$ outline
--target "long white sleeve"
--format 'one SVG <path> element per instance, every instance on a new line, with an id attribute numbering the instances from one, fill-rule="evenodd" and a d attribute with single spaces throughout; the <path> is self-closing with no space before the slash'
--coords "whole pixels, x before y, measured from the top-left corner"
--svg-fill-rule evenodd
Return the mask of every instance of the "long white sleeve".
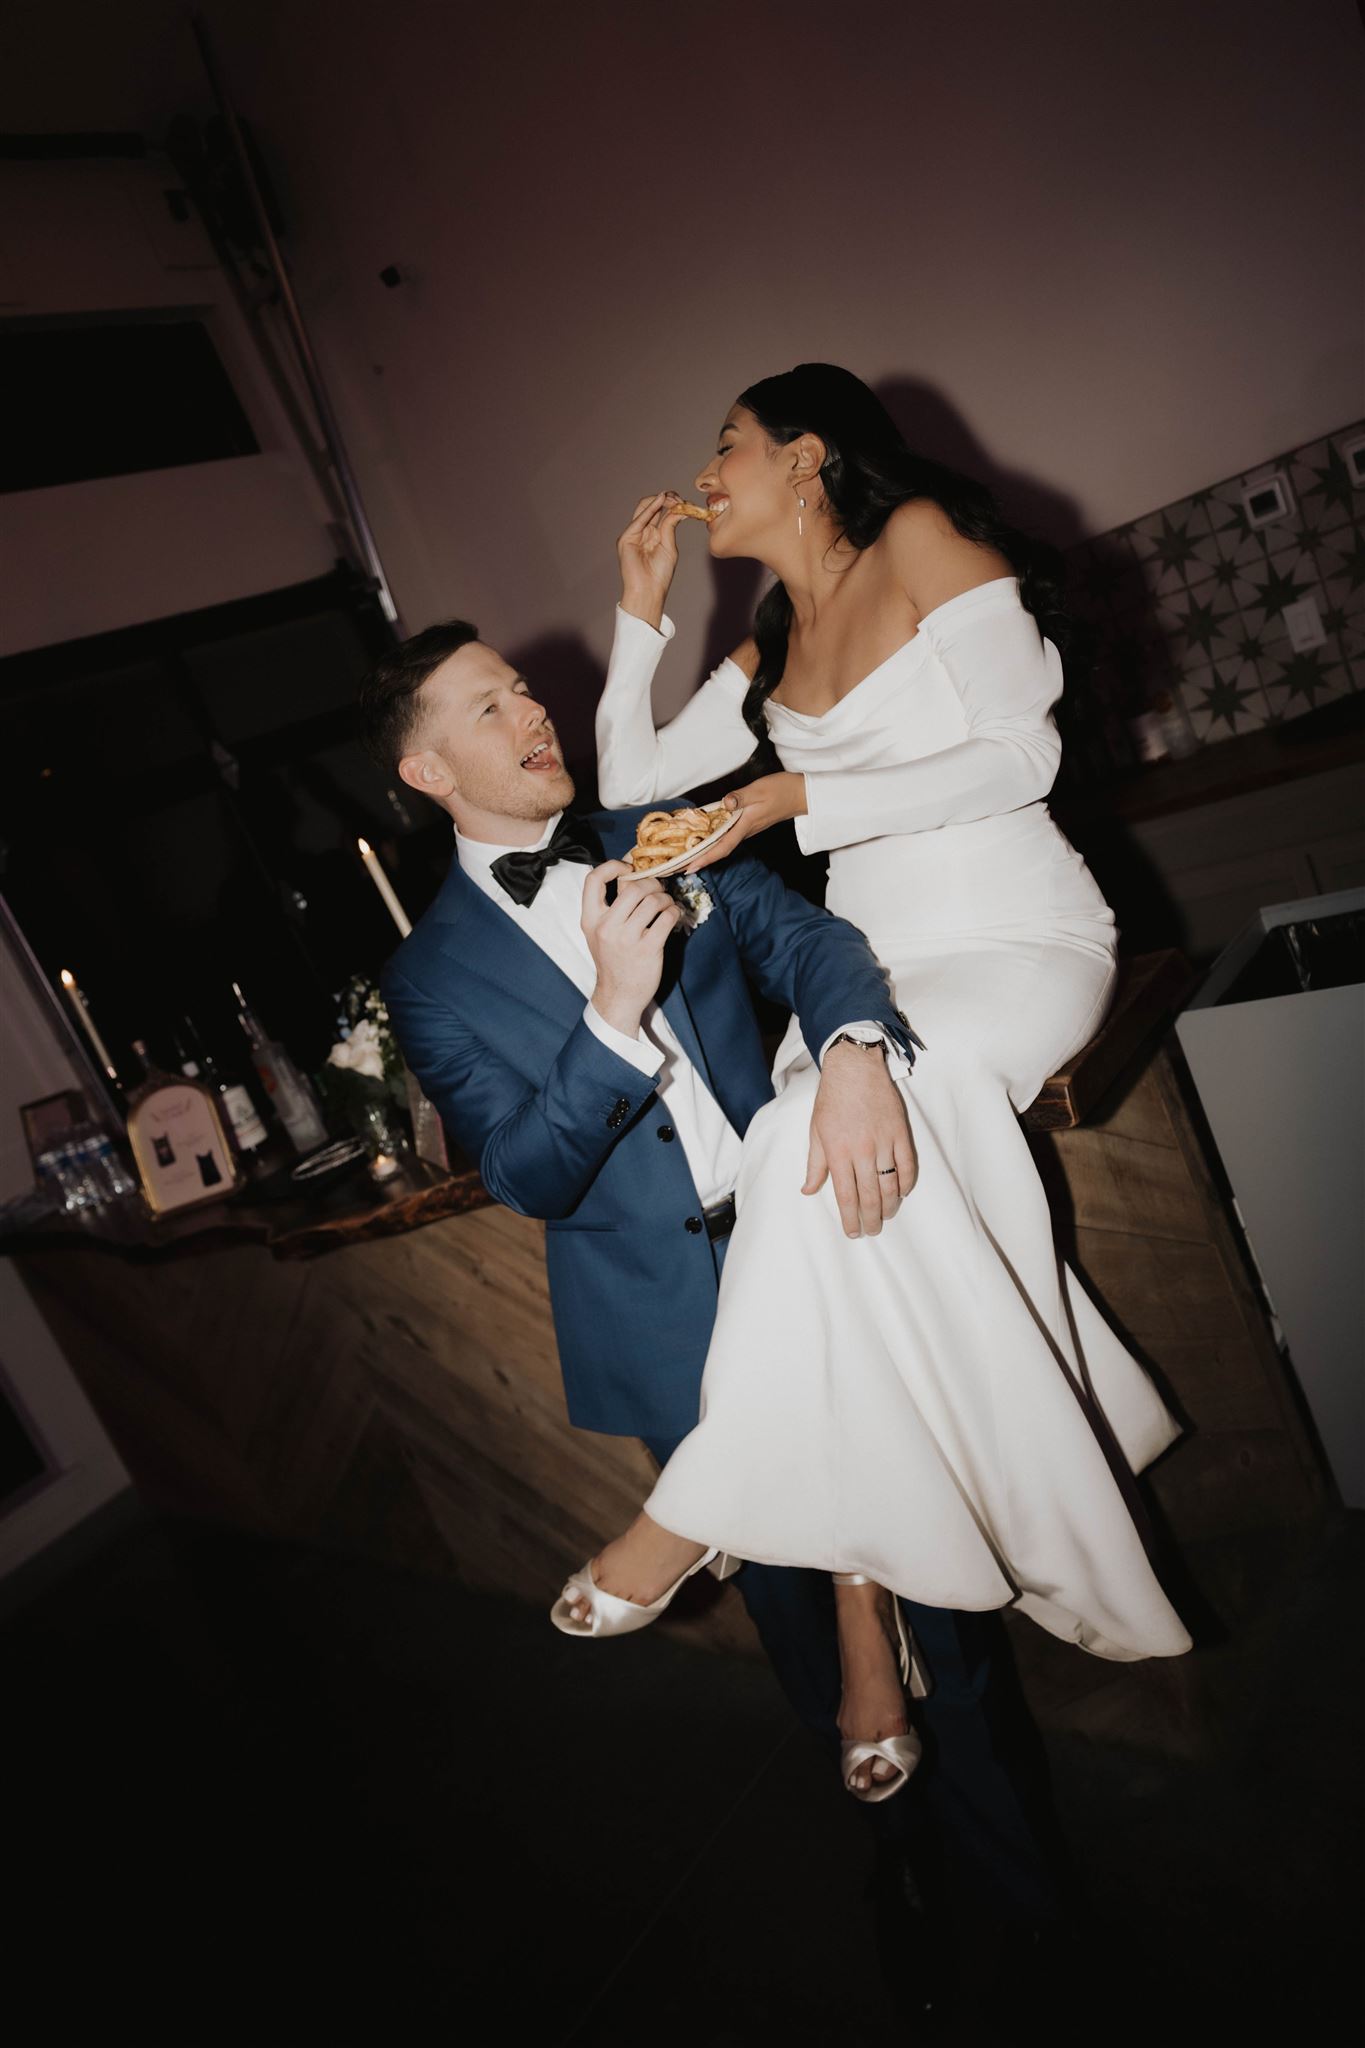
<path id="1" fill-rule="evenodd" d="M 807 814 L 795 821 L 801 849 L 810 855 L 884 836 L 912 833 L 1017 810 L 1046 796 L 1055 778 L 1062 748 L 1051 711 L 1062 690 L 1061 660 L 1053 644 L 1042 639 L 1035 618 L 1020 605 L 1002 608 L 997 596 L 974 603 L 975 589 L 926 615 L 920 626 L 959 700 L 969 736 L 957 743 L 898 765 L 806 773 Z M 980 589 L 997 593 L 998 584 Z"/>
<path id="2" fill-rule="evenodd" d="M 604 807 L 619 808 L 678 795 L 739 768 L 752 754 L 757 741 L 741 716 L 748 680 L 735 662 L 726 659 L 672 721 L 656 732 L 651 707 L 651 683 L 659 660 L 675 629 L 666 616 L 661 631 L 617 607 L 613 648 L 606 681 L 596 714 L 599 795 Z"/>

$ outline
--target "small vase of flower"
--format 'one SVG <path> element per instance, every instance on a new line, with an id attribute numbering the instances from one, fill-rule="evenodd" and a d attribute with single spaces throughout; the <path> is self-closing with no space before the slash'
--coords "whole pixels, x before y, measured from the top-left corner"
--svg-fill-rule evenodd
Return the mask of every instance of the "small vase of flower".
<path id="1" fill-rule="evenodd" d="M 329 1108 L 350 1124 L 369 1150 L 371 1178 L 382 1183 L 401 1172 L 411 1144 L 406 1125 L 407 1075 L 382 996 L 367 976 L 354 976 L 338 998 L 337 1039 L 318 1078 Z"/>

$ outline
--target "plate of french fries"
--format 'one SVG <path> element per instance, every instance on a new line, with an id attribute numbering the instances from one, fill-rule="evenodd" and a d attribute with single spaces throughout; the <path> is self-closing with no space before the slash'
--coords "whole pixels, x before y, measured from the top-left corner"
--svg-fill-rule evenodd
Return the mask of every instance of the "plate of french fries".
<path id="1" fill-rule="evenodd" d="M 672 811 L 652 811 L 639 821 L 635 846 L 624 856 L 638 874 L 648 874 L 661 878 L 679 872 L 699 853 L 717 843 L 739 820 L 740 812 L 720 805 L 712 807 L 687 807 Z"/>

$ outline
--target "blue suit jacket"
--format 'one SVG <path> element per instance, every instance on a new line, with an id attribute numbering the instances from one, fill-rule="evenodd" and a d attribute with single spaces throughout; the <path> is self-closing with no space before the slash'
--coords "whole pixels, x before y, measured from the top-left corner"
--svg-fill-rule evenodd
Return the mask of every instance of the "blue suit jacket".
<path id="1" fill-rule="evenodd" d="M 652 1080 L 603 1044 L 583 1022 L 584 996 L 547 955 L 471 882 L 454 859 L 440 894 L 382 972 L 382 992 L 409 1064 L 493 1198 L 520 1213 L 545 1219 L 549 1284 L 570 1417 L 577 1426 L 604 1432 L 671 1438 L 694 1427 L 717 1294 L 716 1262 L 707 1236 L 686 1226 L 701 1210 L 682 1144 L 662 1141 L 668 1123 Z M 851 1020 L 877 1020 L 913 1061 L 913 1037 L 861 932 L 786 889 L 760 861 L 743 851 L 703 873 L 715 909 L 691 934 L 670 939 L 660 1000 L 674 1032 L 740 1134 L 773 1091 L 744 970 L 765 994 L 796 1013 L 814 1058 L 833 1031 Z M 619 857 L 631 845 L 642 808 L 592 816 L 608 857 Z"/>

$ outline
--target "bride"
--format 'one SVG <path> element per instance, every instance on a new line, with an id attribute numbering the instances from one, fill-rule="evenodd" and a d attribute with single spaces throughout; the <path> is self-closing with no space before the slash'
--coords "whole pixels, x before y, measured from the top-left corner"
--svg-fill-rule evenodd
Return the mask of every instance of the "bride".
<path id="1" fill-rule="evenodd" d="M 731 408 L 694 488 L 707 498 L 711 555 L 756 558 L 775 575 L 747 640 L 664 729 L 653 730 L 649 683 L 672 629 L 662 609 L 676 563 L 681 501 L 669 491 L 642 501 L 620 543 L 624 590 L 598 726 L 601 801 L 613 807 L 655 802 L 737 771 L 767 741 L 781 764 L 728 797 L 738 821 L 697 869 L 787 818 L 806 854 L 829 854 L 828 907 L 863 929 L 923 1047 L 912 1069 L 879 1040 L 863 1056 L 887 1061 L 909 1113 L 908 1160 L 866 1161 L 854 1186 L 831 1187 L 810 1121 L 818 1076 L 794 1022 L 776 1058 L 773 1099 L 748 1129 L 698 1425 L 668 1462 L 638 1522 L 568 1581 L 553 1617 L 565 1632 L 600 1636 L 643 1625 L 715 1553 L 835 1574 L 843 1686 L 844 1782 L 863 1799 L 900 1790 L 919 1755 L 902 1689 L 922 1690 L 898 1598 L 969 1611 L 1013 1605 L 1047 1630 L 1107 1659 L 1178 1655 L 1191 1643 L 1154 1575 L 1120 1482 L 1170 1445 L 1178 1426 L 1056 1252 L 1045 1196 L 1017 1119 L 1049 1075 L 1096 1032 L 1113 991 L 1114 915 L 1046 808 L 1061 749 L 1051 712 L 1061 690 L 1061 659 L 1046 634 L 1053 594 L 982 488 L 911 453 L 875 395 L 848 371 L 812 363 L 752 385 Z"/>

